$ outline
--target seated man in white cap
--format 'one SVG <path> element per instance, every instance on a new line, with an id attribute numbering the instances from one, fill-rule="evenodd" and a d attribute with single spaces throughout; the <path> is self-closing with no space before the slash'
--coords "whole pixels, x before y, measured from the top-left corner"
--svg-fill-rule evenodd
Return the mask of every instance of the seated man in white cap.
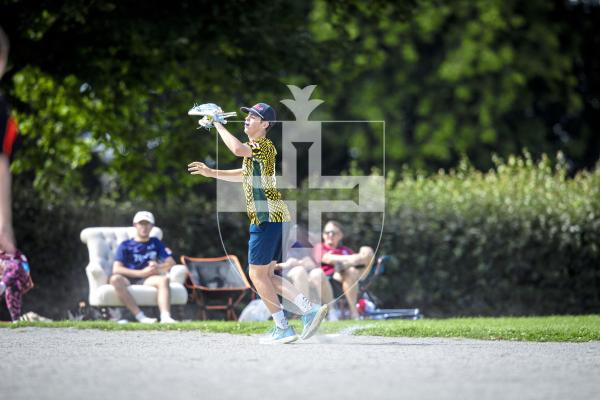
<path id="1" fill-rule="evenodd" d="M 123 242 L 118 246 L 113 267 L 113 273 L 110 279 L 110 284 L 114 286 L 118 296 L 139 322 L 144 323 L 155 323 L 158 319 L 147 317 L 137 304 L 127 289 L 130 284 L 141 284 L 156 287 L 158 291 L 158 305 L 160 312 L 160 323 L 172 323 L 177 322 L 170 316 L 170 295 L 169 280 L 167 273 L 175 264 L 171 251 L 158 239 L 149 236 L 155 222 L 153 214 L 147 211 L 139 211 L 134 215 L 133 224 L 136 229 L 136 234 L 134 238 Z"/>

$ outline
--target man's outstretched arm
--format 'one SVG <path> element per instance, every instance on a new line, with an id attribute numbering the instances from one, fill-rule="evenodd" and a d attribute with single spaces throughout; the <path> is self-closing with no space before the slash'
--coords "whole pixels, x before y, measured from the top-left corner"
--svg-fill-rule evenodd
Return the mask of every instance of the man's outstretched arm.
<path id="1" fill-rule="evenodd" d="M 188 171 L 193 175 L 201 175 L 207 177 L 214 178 L 226 181 L 233 182 L 242 182 L 242 169 L 224 170 L 212 169 L 207 166 L 201 162 L 196 161 L 188 164 Z"/>
<path id="2" fill-rule="evenodd" d="M 243 143 L 239 140 L 225 128 L 223 124 L 216 122 L 215 121 L 214 125 L 217 130 L 223 141 L 233 154 L 239 157 L 252 157 L 252 149 L 248 145 Z"/>

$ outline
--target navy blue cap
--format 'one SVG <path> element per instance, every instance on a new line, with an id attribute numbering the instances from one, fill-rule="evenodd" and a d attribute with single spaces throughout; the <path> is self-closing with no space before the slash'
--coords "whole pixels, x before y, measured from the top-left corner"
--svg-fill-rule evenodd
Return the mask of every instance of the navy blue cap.
<path id="1" fill-rule="evenodd" d="M 277 119 L 277 114 L 274 108 L 269 105 L 265 103 L 258 103 L 251 107 L 241 107 L 240 110 L 244 113 L 251 113 L 260 117 L 261 119 L 270 123 L 269 126 L 272 127 Z"/>

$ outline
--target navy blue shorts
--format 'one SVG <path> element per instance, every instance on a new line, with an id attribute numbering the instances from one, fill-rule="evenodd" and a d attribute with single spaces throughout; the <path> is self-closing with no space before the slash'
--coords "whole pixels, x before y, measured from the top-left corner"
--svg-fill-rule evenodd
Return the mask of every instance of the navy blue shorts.
<path id="1" fill-rule="evenodd" d="M 289 231 L 289 222 L 264 222 L 259 225 L 251 224 L 249 229 L 250 237 L 248 244 L 249 245 L 248 254 L 248 263 L 255 265 L 268 265 L 273 261 L 282 262 L 284 254 L 282 254 L 287 246 Z"/>

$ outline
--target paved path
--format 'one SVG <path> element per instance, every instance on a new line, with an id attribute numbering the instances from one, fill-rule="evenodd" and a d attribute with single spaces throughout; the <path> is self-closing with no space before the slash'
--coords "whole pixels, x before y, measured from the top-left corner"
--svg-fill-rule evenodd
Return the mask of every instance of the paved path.
<path id="1" fill-rule="evenodd" d="M 185 399 L 284 399 L 288 400 L 387 399 L 545 399 L 589 400 L 600 397 L 600 342 L 580 343 L 537 343 L 451 339 L 389 338 L 337 335 L 317 336 L 305 342 L 289 345 L 260 345 L 260 337 L 178 331 L 109 331 L 65 329 L 21 328 L 17 329 L 0 329 L 0 398 L 9 400 L 32 399 L 82 400 Z"/>

